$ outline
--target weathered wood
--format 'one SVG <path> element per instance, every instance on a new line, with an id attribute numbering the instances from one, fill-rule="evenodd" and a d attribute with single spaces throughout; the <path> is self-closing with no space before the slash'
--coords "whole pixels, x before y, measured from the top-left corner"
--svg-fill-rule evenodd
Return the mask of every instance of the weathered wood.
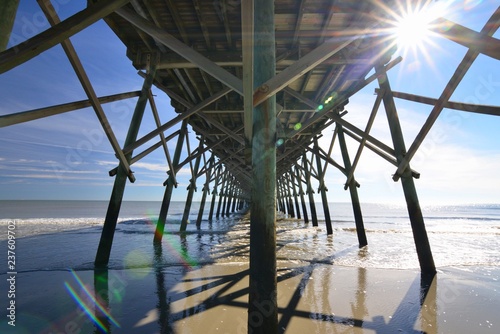
<path id="1" fill-rule="evenodd" d="M 425 273 L 434 274 L 436 270 L 427 234 L 421 209 L 415 187 L 414 180 L 408 167 L 401 176 L 401 180 L 410 219 L 413 235 L 421 270 Z M 376 71 L 380 88 L 384 91 L 383 101 L 387 116 L 392 139 L 398 163 L 402 161 L 406 153 L 405 145 L 402 131 L 388 78 L 386 73 L 381 66 L 377 66 Z"/>
<path id="2" fill-rule="evenodd" d="M 189 215 L 192 203 L 194 193 L 196 190 L 196 175 L 197 175 L 201 160 L 201 154 L 196 159 L 193 169 L 192 177 L 189 184 L 188 189 L 188 193 L 186 199 L 186 201 L 180 228 L 180 232 L 186 231 L 189 220 Z M 201 138 L 198 149 L 201 151 L 203 145 L 203 141 Z"/>
<path id="3" fill-rule="evenodd" d="M 304 218 L 304 222 L 307 224 L 309 221 L 308 216 L 307 209 L 304 197 L 304 192 L 302 186 L 302 182 L 300 172 L 296 165 L 294 169 L 295 169 L 295 172 L 296 178 L 298 182 L 298 187 L 300 199 L 301 200 L 302 212 Z"/>
<path id="4" fill-rule="evenodd" d="M 250 212 L 250 259 L 249 282 L 248 333 L 257 334 L 278 333 L 277 277 L 276 258 L 276 133 L 276 96 L 271 96 L 255 108 L 253 113 L 252 164 L 252 192 Z M 275 46 L 274 1 L 266 0 L 255 0 L 255 16 L 254 25 L 255 29 L 254 44 L 254 87 L 258 87 L 275 76 Z"/>
<path id="5" fill-rule="evenodd" d="M 445 108 L 457 110 L 487 115 L 500 116 L 500 107 L 496 106 L 488 105 L 473 104 L 458 102 L 448 101 L 443 104 L 444 109 Z M 406 93 L 393 91 L 393 97 L 407 100 L 434 106 L 438 103 L 438 99 L 427 97 Z M 375 89 L 376 93 L 378 93 L 379 89 Z"/>
<path id="6" fill-rule="evenodd" d="M 90 100 L 81 100 L 79 101 L 42 108 L 21 112 L 4 115 L 0 116 L 0 128 L 47 117 L 85 108 L 92 106 Z M 139 96 L 141 92 L 139 91 L 118 94 L 101 97 L 98 98 L 99 103 L 104 104 L 122 100 Z"/>
<path id="7" fill-rule="evenodd" d="M 359 38 L 361 34 L 357 34 L 340 39 L 337 36 L 326 41 L 315 49 L 304 56 L 295 63 L 271 78 L 261 85 L 254 93 L 253 100 L 254 106 L 258 105 L 270 96 L 272 96 L 292 82 L 315 67 L 323 61 L 342 50 Z"/>
<path id="8" fill-rule="evenodd" d="M 100 1 L 75 14 L 62 22 L 27 40 L 0 53 L 0 74 L 5 72 L 29 60 L 72 36 L 121 7 L 128 3 L 131 0 L 110 0 L 108 1 Z"/>
<path id="9" fill-rule="evenodd" d="M 223 199 L 225 188 L 226 183 L 228 178 L 228 176 L 225 172 L 222 176 L 222 180 L 221 189 L 218 195 L 219 195 L 219 199 L 216 213 L 216 217 L 217 219 L 220 217 L 222 205 L 223 203 Z"/>
<path id="10" fill-rule="evenodd" d="M 347 188 L 353 178 L 353 175 L 359 161 L 361 154 L 366 143 L 367 137 L 363 137 L 358 148 L 354 161 L 349 169 L 346 183 L 344 189 L 348 189 Z M 379 108 L 380 104 L 382 100 L 382 95 L 378 94 L 375 102 L 371 112 L 366 126 L 363 134 L 369 135 L 372 126 Z M 342 129 L 342 125 L 340 125 L 339 129 Z M 343 132 L 341 137 L 344 137 Z M 347 168 L 346 164 L 344 164 L 346 167 Z M 345 162 L 345 157 L 344 160 Z M 350 161 L 349 164 L 350 166 Z"/>
<path id="11" fill-rule="evenodd" d="M 16 16 L 17 11 L 19 3 L 19 0 L 4 0 L 0 2 L 0 52 L 4 51 L 8 44 Z"/>
<path id="12" fill-rule="evenodd" d="M 117 171 L 112 192 L 107 211 L 94 264 L 97 267 L 104 267 L 108 264 L 117 222 L 121 206 L 127 178 L 127 171 L 120 165 Z M 131 121 L 124 145 L 129 144 L 135 140 L 137 136 L 142 120 L 147 101 L 147 94 L 152 85 L 156 71 L 153 65 L 143 84 L 140 97 L 137 102 Z M 130 162 L 132 151 L 126 155 L 126 159 Z"/>
<path id="13" fill-rule="evenodd" d="M 294 172 L 292 168 L 291 167 L 289 172 L 290 180 L 290 181 L 292 189 L 292 194 L 294 199 L 296 215 L 298 219 L 301 219 L 300 207 L 299 206 L 297 191 L 296 187 L 295 176 Z"/>
<path id="14" fill-rule="evenodd" d="M 351 197 L 351 202 L 354 216 L 359 247 L 363 247 L 367 245 L 367 241 L 361 209 L 359 198 L 357 191 L 356 182 L 353 176 L 352 168 L 347 147 L 343 130 L 341 125 L 337 125 L 337 134 L 339 139 L 339 143 L 345 167 L 349 174 L 352 176 L 346 185 L 349 189 Z"/>
<path id="15" fill-rule="evenodd" d="M 312 224 L 314 227 L 318 226 L 318 223 L 316 210 L 314 198 L 313 194 L 314 192 L 311 183 L 311 174 L 310 169 L 311 167 L 309 162 L 308 162 L 306 154 L 304 153 L 302 157 L 303 168 L 304 168 L 306 178 L 307 186 L 306 192 L 308 196 L 311 214 Z"/>
<path id="16" fill-rule="evenodd" d="M 222 167 L 219 165 L 215 176 L 214 185 L 214 189 L 212 193 L 212 198 L 211 203 L 208 220 L 211 221 L 213 217 L 214 210 L 216 199 L 218 194 L 217 189 L 221 175 L 221 171 Z"/>
<path id="17" fill-rule="evenodd" d="M 209 166 L 207 171 L 205 175 L 206 179 L 205 178 L 205 183 L 202 190 L 203 192 L 200 204 L 200 206 L 196 222 L 196 225 L 198 229 L 201 227 L 201 224 L 203 216 L 206 200 L 208 193 L 209 195 L 209 190 L 211 174 L 213 168 L 214 162 L 214 156 L 212 156 L 209 160 Z"/>
<path id="18" fill-rule="evenodd" d="M 231 90 L 230 88 L 226 88 L 207 99 L 194 106 L 190 103 L 190 109 L 183 113 L 177 116 L 161 126 L 145 135 L 141 138 L 131 144 L 126 146 L 123 151 L 126 153 L 142 145 L 155 137 L 159 134 L 166 131 L 173 126 L 182 121 L 186 119 L 192 115 L 198 112 L 205 107 L 209 105 L 230 92 Z"/>

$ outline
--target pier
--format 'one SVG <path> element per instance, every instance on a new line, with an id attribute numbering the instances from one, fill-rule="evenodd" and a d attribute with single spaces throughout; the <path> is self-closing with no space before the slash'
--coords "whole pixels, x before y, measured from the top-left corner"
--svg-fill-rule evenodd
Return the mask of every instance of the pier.
<path id="1" fill-rule="evenodd" d="M 432 26 L 434 32 L 463 46 L 468 51 L 439 97 L 435 99 L 406 92 L 393 91 L 387 73 L 404 60 L 395 56 L 396 44 L 390 32 L 391 11 L 401 10 L 400 1 L 258 0 L 161 0 L 91 0 L 85 9 L 61 21 L 50 0 L 37 0 L 51 27 L 19 44 L 6 49 L 19 1 L 7 0 L 0 7 L 0 75 L 57 45 L 61 45 L 87 96 L 87 100 L 0 116 L 0 127 L 10 126 L 91 106 L 116 156 L 116 166 L 108 171 L 114 182 L 95 260 L 96 268 L 105 268 L 110 260 L 115 230 L 126 186 L 142 176 L 134 173 L 134 165 L 156 150 L 163 150 L 166 175 L 162 202 L 152 243 L 161 244 L 173 191 L 178 185 L 176 175 L 181 168 L 189 166 L 190 178 L 180 230 L 185 232 L 195 191 L 202 194 L 196 226 L 201 229 L 204 209 L 209 208 L 209 221 L 243 210 L 250 209 L 249 333 L 278 333 L 276 247 L 276 217 L 279 212 L 318 227 L 317 210 L 323 210 L 325 234 L 333 234 L 333 213 L 328 206 L 334 191 L 349 191 L 359 247 L 365 247 L 370 241 L 365 232 L 356 172 L 363 151 L 369 150 L 387 162 L 388 172 L 402 187 L 415 243 L 407 247 L 417 253 L 422 274 L 431 277 L 437 273 L 414 180 L 421 174 L 410 166 L 412 160 L 444 108 L 466 112 L 500 116 L 500 107 L 449 100 L 479 54 L 500 61 L 500 40 L 492 37 L 500 25 L 500 6 L 480 31 L 474 31 L 446 19 L 437 18 Z M 126 56 L 144 80 L 142 89 L 111 96 L 98 96 L 69 38 L 99 20 L 104 20 L 127 48 Z M 413 142 L 405 142 L 394 99 L 402 99 L 434 106 Z M 137 100 L 124 145 L 120 145 L 103 109 L 102 104 L 132 98 Z M 371 112 L 364 128 L 357 127 L 345 119 L 351 97 L 371 83 L 376 83 Z M 153 86 L 168 96 L 177 115 L 163 124 L 151 90 Z M 386 118 L 392 142 L 390 147 L 370 134 L 376 114 Z M 344 189 L 330 189 L 324 179 L 333 168 L 345 177 Z M 141 125 L 147 104 L 153 112 L 156 128 L 142 129 Z M 328 149 L 321 147 L 318 141 L 332 133 Z M 340 147 L 342 161 L 331 158 L 334 146 Z M 346 139 L 357 143 L 357 150 L 350 152 Z M 198 142 L 190 142 L 190 130 L 197 134 Z M 315 206 L 314 193 L 321 197 L 321 205 Z M 188 157 L 181 161 L 182 150 L 188 150 Z M 139 137 L 139 129 L 148 131 Z M 168 143 L 176 143 L 173 152 Z"/>

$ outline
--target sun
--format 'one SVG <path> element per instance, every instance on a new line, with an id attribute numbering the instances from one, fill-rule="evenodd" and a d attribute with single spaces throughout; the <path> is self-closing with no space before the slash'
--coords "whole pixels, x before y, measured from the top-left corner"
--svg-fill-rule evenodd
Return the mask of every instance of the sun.
<path id="1" fill-rule="evenodd" d="M 395 29 L 395 33 L 398 46 L 403 49 L 422 47 L 428 40 L 430 35 L 429 26 L 429 18 L 421 11 L 419 12 L 407 13 L 398 20 Z"/>
<path id="2" fill-rule="evenodd" d="M 394 18 L 392 34 L 395 39 L 399 49 L 405 54 L 409 51 L 415 52 L 419 51 L 426 52 L 426 47 L 431 44 L 433 35 L 431 27 L 432 23 L 435 19 L 444 15 L 447 10 L 447 5 L 444 1 L 439 3 L 430 4 L 414 9 L 408 8 Z"/>

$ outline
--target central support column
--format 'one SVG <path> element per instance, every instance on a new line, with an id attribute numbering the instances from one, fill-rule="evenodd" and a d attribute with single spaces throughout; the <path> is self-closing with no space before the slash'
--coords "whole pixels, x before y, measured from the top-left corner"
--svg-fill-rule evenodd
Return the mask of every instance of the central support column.
<path id="1" fill-rule="evenodd" d="M 409 164 L 400 177 L 406 201 L 413 234 L 419 261 L 422 273 L 434 275 L 436 270 L 425 226 L 423 217 L 410 167 Z M 406 150 L 403 136 L 392 92 L 386 73 L 382 66 L 377 66 L 376 71 L 379 85 L 382 91 L 384 91 L 383 101 L 386 111 L 397 161 L 400 165 L 406 153 Z"/>
<path id="2" fill-rule="evenodd" d="M 276 232 L 275 227 L 276 217 L 276 100 L 274 95 L 253 109 L 252 144 L 252 192 L 250 226 L 250 251 L 248 333 L 256 334 L 278 333 L 276 246 Z M 255 0 L 254 41 L 254 87 L 265 91 L 268 87 L 260 86 L 275 75 L 275 40 L 274 17 L 274 1 L 266 0 Z"/>

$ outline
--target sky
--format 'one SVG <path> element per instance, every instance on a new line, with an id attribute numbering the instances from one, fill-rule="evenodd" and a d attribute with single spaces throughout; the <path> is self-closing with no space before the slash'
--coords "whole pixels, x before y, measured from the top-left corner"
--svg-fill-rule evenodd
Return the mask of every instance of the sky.
<path id="1" fill-rule="evenodd" d="M 95 200 L 109 200 L 114 179 L 108 176 L 108 171 L 118 165 L 111 145 L 107 142 L 94 111 L 88 108 L 8 127 L 0 128 L 0 200 L 54 199 Z M 500 117 L 475 114 L 445 109 L 410 164 L 422 176 L 415 182 L 421 204 L 500 203 Z M 0 76 L 0 115 L 87 99 L 85 94 L 61 47 L 57 46 Z M 400 47 L 396 55 L 403 55 L 403 61 L 388 73 L 392 90 L 438 98 L 466 52 L 466 48 L 431 33 L 417 46 Z M 100 21 L 70 38 L 99 97 L 141 89 L 143 81 L 126 56 L 126 48 L 104 22 Z M 358 190 L 361 202 L 403 204 L 404 200 L 401 184 L 392 180 L 396 167 L 365 149 L 356 170 L 355 177 L 361 186 Z M 500 62 L 480 54 L 452 96 L 451 101 L 500 106 Z M 137 181 L 126 186 L 124 200 L 162 200 L 167 167 L 164 153 L 160 148 L 133 166 Z M 448 7 L 441 16 L 479 32 L 498 5 L 497 0 L 471 1 L 436 1 Z M 9 47 L 21 42 L 50 27 L 35 1 L 21 0 Z M 407 148 L 410 146 L 433 107 L 395 99 Z M 376 81 L 350 99 L 345 119 L 364 130 L 375 99 Z M 136 102 L 136 98 L 103 105 L 119 143 L 123 144 Z M 344 191 L 345 176 L 329 165 L 325 181 L 329 190 L 328 197 L 331 202 L 350 202 L 348 191 Z M 86 7 L 86 1 L 52 0 L 59 15 L 63 20 Z M 393 147 L 382 105 L 370 134 Z M 176 115 L 165 93 L 153 88 L 162 124 Z M 190 173 L 189 168 L 183 168 L 178 175 L 179 187 L 174 191 L 173 200 L 185 200 Z M 155 127 L 151 111 L 147 106 L 139 138 Z M 327 149 L 333 133 L 333 126 L 323 132 L 320 144 Z M 347 137 L 351 161 L 359 144 Z M 332 157 L 341 163 L 340 151 L 337 143 L 334 148 Z M 202 177 L 199 181 L 195 201 L 201 197 Z M 191 133 L 191 149 L 198 143 Z M 172 154 L 176 141 L 170 141 L 169 148 Z M 181 160 L 188 154 L 184 151 Z"/>

